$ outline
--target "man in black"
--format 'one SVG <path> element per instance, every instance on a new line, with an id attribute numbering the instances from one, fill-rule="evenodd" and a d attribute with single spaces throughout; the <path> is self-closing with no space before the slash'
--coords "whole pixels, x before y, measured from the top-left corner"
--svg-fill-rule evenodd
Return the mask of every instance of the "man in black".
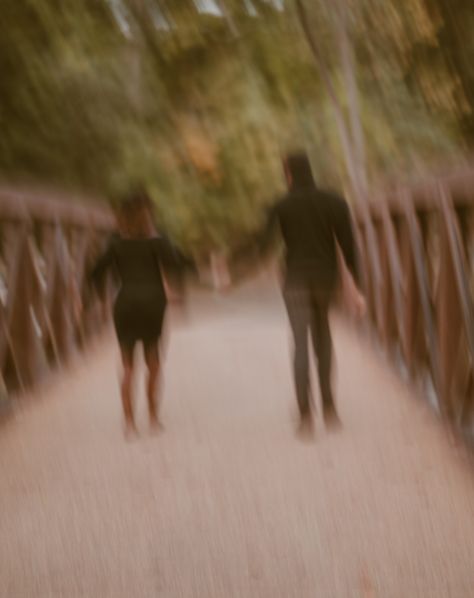
<path id="1" fill-rule="evenodd" d="M 294 339 L 294 374 L 297 397 L 303 428 L 312 427 L 309 375 L 308 333 L 310 333 L 317 361 L 324 419 L 328 425 L 339 424 L 331 387 L 332 341 L 328 318 L 329 306 L 334 296 L 339 274 L 336 247 L 336 240 L 340 247 L 350 272 L 357 282 L 356 255 L 350 212 L 345 200 L 333 194 L 318 189 L 314 182 L 309 161 L 304 152 L 287 156 L 284 164 L 289 190 L 285 197 L 271 209 L 262 245 L 266 245 L 275 226 L 279 225 L 286 250 L 286 272 L 283 292 Z"/>

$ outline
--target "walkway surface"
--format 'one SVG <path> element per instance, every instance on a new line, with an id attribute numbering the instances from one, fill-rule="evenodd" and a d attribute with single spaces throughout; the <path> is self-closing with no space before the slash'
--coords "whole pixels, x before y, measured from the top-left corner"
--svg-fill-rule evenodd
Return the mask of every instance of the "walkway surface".
<path id="1" fill-rule="evenodd" d="M 294 434 L 295 416 L 285 315 L 276 290 L 264 281 L 226 298 L 194 295 L 185 315 L 171 321 L 163 391 L 165 432 L 156 438 L 148 435 L 143 396 L 139 396 L 141 439 L 127 444 L 122 436 L 117 375 L 119 358 L 111 337 L 96 346 L 61 379 L 54 382 L 0 429 L 0 596 L 4 598 L 155 598 L 359 598 L 468 598 L 474 596 L 474 473 L 462 451 L 450 445 L 432 413 L 349 330 L 336 323 L 337 391 L 344 430 L 334 435 L 319 426 L 313 444 L 299 443 Z"/>

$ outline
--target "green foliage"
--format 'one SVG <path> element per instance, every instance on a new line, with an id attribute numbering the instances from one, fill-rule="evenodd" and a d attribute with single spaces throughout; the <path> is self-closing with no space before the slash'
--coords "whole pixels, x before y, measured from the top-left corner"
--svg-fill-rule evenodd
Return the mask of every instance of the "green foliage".
<path id="1" fill-rule="evenodd" d="M 283 189 L 281 154 L 289 148 L 305 145 L 310 151 L 317 176 L 322 183 L 340 188 L 347 186 L 345 164 L 330 102 L 290 0 L 283 3 L 253 0 L 251 13 L 245 0 L 215 0 L 214 5 L 221 7 L 222 18 L 196 10 L 193 0 L 24 0 L 3 0 L 0 27 L 0 69 L 3 89 L 0 98 L 0 172 L 4 178 L 30 177 L 97 191 L 112 199 L 139 181 L 150 188 L 162 226 L 185 248 L 198 252 L 216 246 L 226 249 L 258 226 L 265 206 Z M 472 2 L 456 0 L 449 10 L 449 0 L 358 0 L 348 4 L 351 42 L 355 50 L 361 119 L 366 140 L 369 176 L 372 181 L 413 170 L 413 166 L 451 155 L 473 142 L 474 86 L 472 26 L 474 22 Z M 347 106 L 339 57 L 333 6 L 329 0 L 307 1 L 310 19 L 345 111 Z M 462 31 L 465 39 L 457 39 L 453 32 Z"/>

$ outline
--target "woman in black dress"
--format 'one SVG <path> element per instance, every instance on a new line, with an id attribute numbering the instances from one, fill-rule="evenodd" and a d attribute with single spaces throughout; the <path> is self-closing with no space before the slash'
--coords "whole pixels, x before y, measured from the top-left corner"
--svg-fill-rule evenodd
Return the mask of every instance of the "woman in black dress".
<path id="1" fill-rule="evenodd" d="M 143 342 L 145 358 L 149 374 L 147 388 L 148 403 L 151 426 L 155 428 L 159 427 L 159 422 L 156 401 L 156 394 L 160 368 L 159 351 L 159 344 L 167 303 L 167 299 L 163 277 L 163 272 L 172 274 L 181 271 L 182 261 L 178 253 L 167 240 L 156 235 L 151 218 L 150 201 L 145 194 L 138 194 L 126 200 L 119 211 L 119 235 L 115 237 L 103 255 L 99 258 L 91 274 L 93 282 L 97 286 L 107 272 L 114 269 L 120 281 L 120 289 L 114 305 L 113 317 L 116 332 L 120 347 L 124 371 L 121 390 L 126 430 L 128 434 L 136 431 L 132 403 L 131 388 L 134 360 L 134 350 L 137 342 Z"/>

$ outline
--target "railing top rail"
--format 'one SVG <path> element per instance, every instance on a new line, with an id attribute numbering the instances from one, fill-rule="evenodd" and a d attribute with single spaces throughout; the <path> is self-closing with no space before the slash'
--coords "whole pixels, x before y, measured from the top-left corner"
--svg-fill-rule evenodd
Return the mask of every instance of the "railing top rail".
<path id="1" fill-rule="evenodd" d="M 453 205 L 457 207 L 474 207 L 474 167 L 464 167 L 446 174 L 404 184 L 395 185 L 389 189 L 375 191 L 369 200 L 369 209 L 373 216 L 382 217 L 382 204 L 388 204 L 392 212 L 403 212 L 405 202 L 410 201 L 418 209 L 424 211 L 438 210 L 438 195 L 437 190 L 440 185 L 448 191 L 452 197 Z M 356 205 L 356 213 L 359 211 Z"/>
<path id="2" fill-rule="evenodd" d="M 61 222 L 72 226 L 85 227 L 92 227 L 98 229 L 108 229 L 114 227 L 114 217 L 112 211 L 108 206 L 82 198 L 75 194 L 60 194 L 43 191 L 37 192 L 0 187 L 0 220 L 23 221 L 34 220 L 46 223 L 52 223 Z"/>

